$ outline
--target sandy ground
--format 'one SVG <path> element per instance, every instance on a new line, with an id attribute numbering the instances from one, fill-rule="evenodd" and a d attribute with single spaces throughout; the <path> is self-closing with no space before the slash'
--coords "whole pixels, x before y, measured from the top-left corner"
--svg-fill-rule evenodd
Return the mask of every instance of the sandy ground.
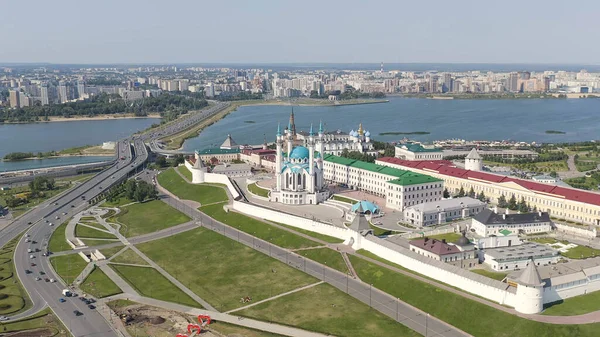
<path id="1" fill-rule="evenodd" d="M 102 120 L 121 119 L 125 119 L 148 118 L 160 118 L 160 114 L 150 114 L 147 116 L 139 117 L 132 114 L 117 114 L 115 115 L 99 115 L 92 117 L 74 117 L 70 118 L 58 117 L 49 117 L 49 121 L 39 121 L 42 122 L 58 122 L 79 121 L 87 121 Z"/>

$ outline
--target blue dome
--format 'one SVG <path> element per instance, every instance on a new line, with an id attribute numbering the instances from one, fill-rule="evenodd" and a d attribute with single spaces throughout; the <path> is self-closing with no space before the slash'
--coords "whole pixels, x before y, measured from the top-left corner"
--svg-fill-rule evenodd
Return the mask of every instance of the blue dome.
<path id="1" fill-rule="evenodd" d="M 369 131 L 366 131 L 365 133 L 365 137 L 370 137 L 370 135 L 371 135 Z"/>
<path id="2" fill-rule="evenodd" d="M 369 212 L 373 214 L 379 213 L 379 207 L 373 203 L 368 201 L 359 201 L 352 206 L 351 210 L 353 213 L 357 211 L 360 207 L 362 212 Z"/>
<path id="3" fill-rule="evenodd" d="M 302 159 L 309 158 L 309 150 L 305 147 L 301 146 L 297 146 L 292 150 L 290 154 L 290 158 L 295 159 Z"/>

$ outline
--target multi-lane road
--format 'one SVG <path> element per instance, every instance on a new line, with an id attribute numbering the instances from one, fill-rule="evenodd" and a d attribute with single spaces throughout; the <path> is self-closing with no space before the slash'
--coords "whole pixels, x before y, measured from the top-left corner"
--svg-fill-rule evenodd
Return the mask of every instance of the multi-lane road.
<path id="1" fill-rule="evenodd" d="M 181 132 L 206 119 L 211 117 L 229 105 L 225 103 L 217 103 L 211 107 L 147 133 L 118 141 L 116 146 L 117 156 L 123 158 L 89 180 L 60 195 L 41 204 L 0 231 L 0 247 L 24 232 L 28 235 L 21 238 L 15 250 L 14 260 L 16 268 L 16 274 L 28 293 L 33 305 L 26 311 L 11 317 L 13 319 L 23 318 L 49 306 L 74 336 L 118 336 L 109 323 L 97 312 L 88 308 L 82 301 L 70 298 L 64 303 L 58 302 L 66 286 L 55 273 L 47 256 L 42 256 L 48 249 L 49 239 L 54 229 L 72 216 L 88 207 L 88 201 L 113 185 L 125 179 L 131 172 L 136 170 L 146 162 L 149 156 L 145 142 L 151 142 L 155 138 L 163 137 Z M 75 316 L 76 309 L 84 314 L 80 316 Z M 56 282 L 46 282 L 45 278 L 58 280 Z M 29 253 L 30 248 L 34 253 Z M 28 274 L 26 270 L 33 272 Z"/>

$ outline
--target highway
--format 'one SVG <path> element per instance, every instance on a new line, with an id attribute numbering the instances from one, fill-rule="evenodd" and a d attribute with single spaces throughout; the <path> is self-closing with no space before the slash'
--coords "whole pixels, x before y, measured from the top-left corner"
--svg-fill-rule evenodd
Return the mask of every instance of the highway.
<path id="1" fill-rule="evenodd" d="M 118 336 L 109 323 L 97 312 L 88 308 L 81 300 L 70 298 L 64 303 L 58 302 L 66 286 L 54 272 L 48 257 L 42 256 L 47 249 L 48 241 L 54 229 L 75 214 L 89 207 L 88 201 L 113 185 L 127 178 L 131 171 L 135 171 L 147 161 L 149 155 L 144 142 L 152 142 L 153 138 L 163 137 L 181 132 L 214 115 L 230 104 L 217 102 L 214 106 L 160 127 L 144 134 L 118 141 L 116 147 L 117 155 L 124 158 L 117 161 L 108 168 L 87 181 L 62 194 L 43 203 L 17 219 L 11 224 L 0 231 L 0 247 L 26 231 L 30 236 L 21 238 L 15 250 L 14 258 L 16 274 L 28 293 L 33 305 L 26 311 L 11 317 L 11 320 L 27 317 L 49 306 L 74 336 Z M 44 278 L 55 279 L 57 283 L 45 282 Z M 78 317 L 73 313 L 78 309 L 83 315 Z M 31 275 L 26 273 L 27 269 L 32 271 Z M 33 249 L 33 253 L 28 253 L 28 249 Z M 35 277 L 40 277 L 41 281 L 36 281 Z M 27 238 L 32 242 L 25 242 Z"/>

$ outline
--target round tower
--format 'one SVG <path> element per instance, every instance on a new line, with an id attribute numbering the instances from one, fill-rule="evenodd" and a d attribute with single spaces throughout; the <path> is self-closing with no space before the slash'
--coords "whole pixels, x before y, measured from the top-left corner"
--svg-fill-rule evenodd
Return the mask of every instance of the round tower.
<path id="1" fill-rule="evenodd" d="M 477 171 L 482 171 L 483 163 L 483 159 L 479 154 L 475 148 L 473 148 L 465 158 L 465 168 L 466 170 Z"/>
<path id="2" fill-rule="evenodd" d="M 529 263 L 517 280 L 518 287 L 517 285 L 515 310 L 521 313 L 528 314 L 535 314 L 540 313 L 543 309 L 544 300 L 543 297 L 543 288 L 545 283 L 542 280 L 535 266 L 535 262 L 532 258 Z"/>

